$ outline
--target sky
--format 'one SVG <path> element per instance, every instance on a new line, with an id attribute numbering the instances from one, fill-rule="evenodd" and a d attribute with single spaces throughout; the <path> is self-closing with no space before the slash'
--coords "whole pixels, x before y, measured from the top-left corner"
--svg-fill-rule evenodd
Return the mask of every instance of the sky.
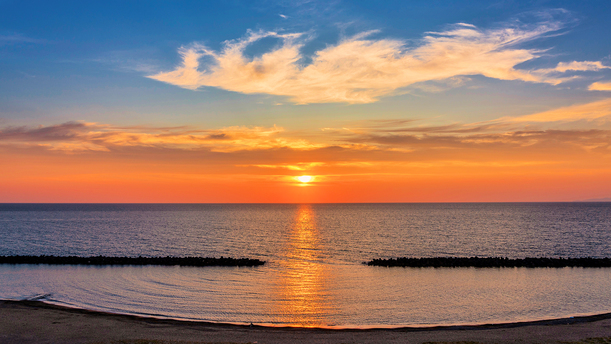
<path id="1" fill-rule="evenodd" d="M 611 198 L 611 22 L 610 1 L 344 1 L 286 0 L 168 1 L 56 1 L 0 0 L 0 202 L 115 203 L 304 203 L 365 202 L 549 202 Z"/>

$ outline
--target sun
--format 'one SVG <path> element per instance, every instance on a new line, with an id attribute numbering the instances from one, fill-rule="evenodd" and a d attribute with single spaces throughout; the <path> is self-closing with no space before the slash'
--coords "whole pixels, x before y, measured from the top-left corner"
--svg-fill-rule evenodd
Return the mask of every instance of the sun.
<path id="1" fill-rule="evenodd" d="M 304 175 L 303 176 L 299 176 L 295 178 L 298 180 L 302 183 L 307 183 L 313 180 L 313 178 L 312 176 Z"/>

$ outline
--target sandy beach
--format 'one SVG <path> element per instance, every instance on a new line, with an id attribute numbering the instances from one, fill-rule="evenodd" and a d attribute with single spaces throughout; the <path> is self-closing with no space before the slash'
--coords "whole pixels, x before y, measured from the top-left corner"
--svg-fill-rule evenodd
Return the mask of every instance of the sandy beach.
<path id="1" fill-rule="evenodd" d="M 474 326 L 356 330 L 311 329 L 303 328 L 273 328 L 257 326 L 244 326 L 157 319 L 113 314 L 61 307 L 36 301 L 0 301 L 0 343 L 10 344 L 15 343 L 416 343 L 439 342 L 522 343 L 557 343 L 564 342 L 607 343 L 611 342 L 611 313 L 601 315 L 525 323 Z"/>

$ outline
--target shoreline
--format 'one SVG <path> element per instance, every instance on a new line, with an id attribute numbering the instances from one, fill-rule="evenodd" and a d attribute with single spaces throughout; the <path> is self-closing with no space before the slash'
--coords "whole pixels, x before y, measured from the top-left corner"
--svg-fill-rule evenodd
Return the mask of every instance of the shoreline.
<path id="1" fill-rule="evenodd" d="M 227 322 L 174 317 L 159 315 L 125 313 L 91 309 L 78 307 L 51 301 L 41 298 L 33 298 L 20 300 L 0 299 L 0 303 L 4 302 L 21 304 L 33 307 L 48 308 L 92 314 L 133 317 L 137 319 L 144 319 L 164 321 L 174 321 L 180 324 L 184 323 L 226 326 L 256 327 L 274 329 L 305 329 L 309 330 L 354 331 L 396 330 L 403 331 L 448 330 L 474 330 L 484 328 L 488 329 L 521 327 L 525 326 L 542 325 L 573 324 L 611 319 L 611 312 L 586 314 L 556 318 L 511 321 L 494 323 L 470 323 L 436 324 L 392 325 L 366 325 L 362 326 L 340 325 L 303 326 L 287 324 Z"/>
<path id="2" fill-rule="evenodd" d="M 611 313 L 557 319 L 491 324 L 472 325 L 412 326 L 385 328 L 343 328 L 246 325 L 150 317 L 110 313 L 63 306 L 37 301 L 22 301 L 0 300 L 0 343 L 108 343 L 115 341 L 157 340 L 161 343 L 176 341 L 185 341 L 199 343 L 221 342 L 244 343 L 381 343 L 408 342 L 412 343 L 465 341 L 505 343 L 521 342 L 526 343 L 578 342 L 590 338 L 606 338 L 611 341 Z"/>

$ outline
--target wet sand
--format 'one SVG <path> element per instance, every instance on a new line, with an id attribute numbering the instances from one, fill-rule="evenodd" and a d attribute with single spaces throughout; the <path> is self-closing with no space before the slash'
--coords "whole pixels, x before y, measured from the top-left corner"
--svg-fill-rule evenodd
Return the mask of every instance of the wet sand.
<path id="1" fill-rule="evenodd" d="M 478 342 L 483 343 L 555 343 L 564 342 L 611 343 L 611 313 L 594 316 L 533 322 L 492 325 L 425 328 L 378 329 L 364 330 L 346 330 L 291 328 L 275 328 L 255 326 L 245 326 L 157 319 L 113 314 L 61 307 L 36 301 L 0 301 L 0 343 L 10 344 L 15 343 L 157 343 L 370 343 Z M 601 338 L 595 341 L 584 341 L 589 338 Z"/>

